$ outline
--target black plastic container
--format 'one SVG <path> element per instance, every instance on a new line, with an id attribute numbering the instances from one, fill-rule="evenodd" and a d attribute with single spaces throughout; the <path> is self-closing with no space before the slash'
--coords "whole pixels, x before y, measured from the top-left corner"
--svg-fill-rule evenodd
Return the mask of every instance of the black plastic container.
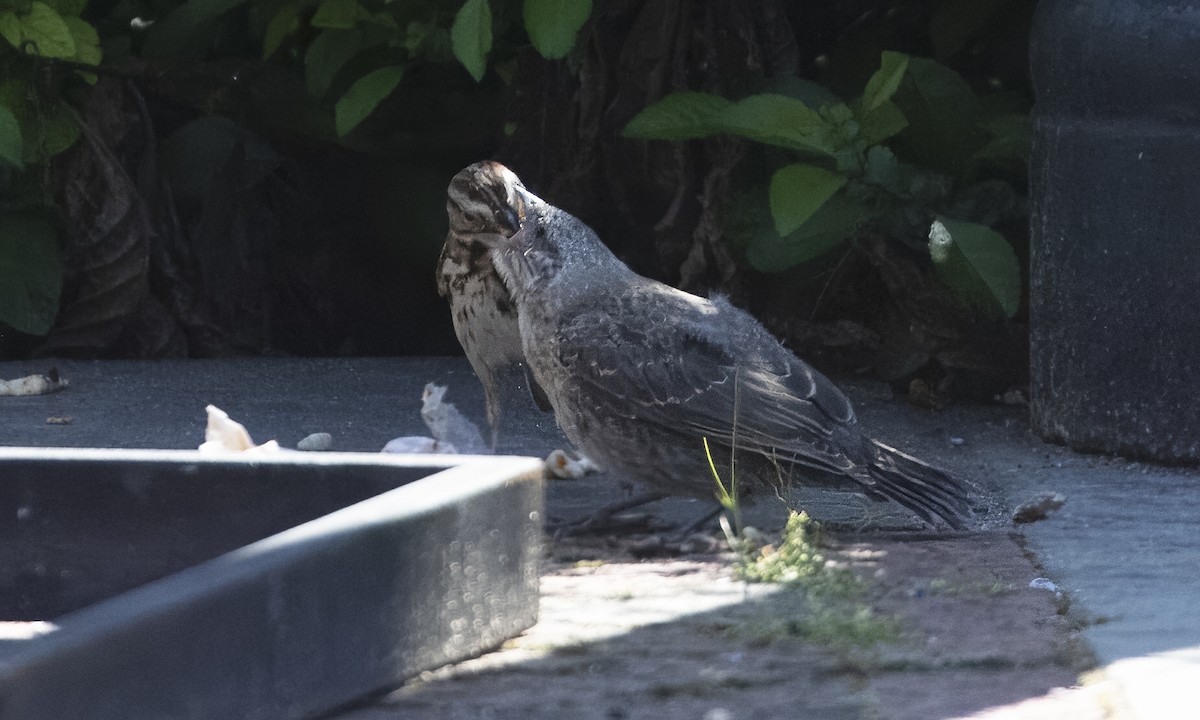
<path id="1" fill-rule="evenodd" d="M 1031 165 L 1031 393 L 1033 427 L 1040 436 L 1078 449 L 1123 454 L 1170 462 L 1200 461 L 1200 154 L 1200 4 L 1161 0 L 1042 0 L 1038 6 L 1030 48 L 1036 100 Z"/>
<path id="2" fill-rule="evenodd" d="M 534 624 L 537 613 L 542 496 L 541 467 L 536 459 L 290 453 L 260 457 L 204 455 L 193 451 L 139 451 L 0 448 L 0 638 L 0 712 L 2 720 L 285 719 L 312 716 L 397 684 L 415 673 L 482 653 Z"/>

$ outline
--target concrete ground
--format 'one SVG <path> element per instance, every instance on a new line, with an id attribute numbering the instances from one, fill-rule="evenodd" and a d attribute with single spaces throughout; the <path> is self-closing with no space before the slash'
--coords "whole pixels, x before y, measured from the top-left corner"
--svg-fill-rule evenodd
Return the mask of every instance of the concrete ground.
<path id="1" fill-rule="evenodd" d="M 423 676 L 386 698 L 343 714 L 346 720 L 412 717 L 817 717 L 1194 718 L 1200 699 L 1200 531 L 1200 472 L 1072 453 L 1031 438 L 1024 409 L 999 405 L 953 407 L 933 414 L 894 400 L 883 385 L 853 381 L 843 386 L 859 404 L 862 424 L 880 439 L 987 486 L 1014 505 L 1044 490 L 1066 495 L 1066 505 L 1043 522 L 953 539 L 836 534 L 829 555 L 874 582 L 873 609 L 903 619 L 906 640 L 881 646 L 865 658 L 779 632 L 746 631 L 797 611 L 778 592 L 736 581 L 718 544 L 679 557 L 646 559 L 646 540 L 619 536 L 549 545 L 541 624 L 496 654 Z M 246 425 L 255 439 L 291 446 L 310 432 L 329 432 L 337 451 L 376 451 L 394 436 L 427 434 L 419 417 L 421 389 L 428 380 L 450 386 L 448 397 L 470 417 L 482 418 L 481 393 L 464 360 L 399 358 L 56 363 L 71 387 L 52 396 L 0 398 L 0 445 L 191 448 L 203 441 L 204 406 L 212 402 Z M 598 477 L 549 484 L 547 513 L 569 518 L 620 495 L 614 483 Z M 501 452 L 541 455 L 563 444 L 551 420 L 524 407 L 502 437 Z M 0 363 L 0 380 L 48 370 L 47 363 Z M 674 502 L 653 512 L 678 519 L 700 511 L 698 502 Z M 1061 594 L 1028 586 L 1039 575 L 1055 583 Z M 1098 667 L 1080 685 L 1079 672 L 1090 664 Z"/>

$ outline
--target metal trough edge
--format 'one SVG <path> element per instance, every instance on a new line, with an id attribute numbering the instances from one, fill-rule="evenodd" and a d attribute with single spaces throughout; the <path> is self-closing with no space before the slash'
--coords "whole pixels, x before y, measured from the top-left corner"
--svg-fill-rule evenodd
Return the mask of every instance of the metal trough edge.
<path id="1" fill-rule="evenodd" d="M 433 474 L 54 620 L 59 629 L 0 659 L 0 720 L 167 718 L 193 720 L 305 718 L 390 687 L 419 672 L 485 652 L 536 623 L 542 503 L 541 463 L 535 459 L 511 457 L 386 456 L 342 453 L 242 457 L 202 455 L 193 451 L 151 451 L 0 448 L 0 460 L 134 462 L 384 464 L 402 468 L 433 467 Z"/>

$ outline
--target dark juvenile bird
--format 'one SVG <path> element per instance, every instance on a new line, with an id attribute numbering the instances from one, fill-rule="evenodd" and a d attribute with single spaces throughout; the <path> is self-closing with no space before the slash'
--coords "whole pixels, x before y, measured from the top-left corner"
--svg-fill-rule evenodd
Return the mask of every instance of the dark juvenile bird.
<path id="1" fill-rule="evenodd" d="M 517 310 L 508 291 L 494 269 L 488 247 L 480 238 L 512 235 L 520 228 L 523 186 L 517 176 L 499 163 L 484 161 L 465 168 L 452 179 L 447 194 L 448 234 L 438 263 L 437 284 L 440 294 L 448 299 L 456 335 L 472 367 L 484 388 L 488 424 L 492 429 L 494 445 L 500 423 L 505 384 L 518 375 L 524 359 L 517 321 Z"/>
<path id="2" fill-rule="evenodd" d="M 705 299 L 638 275 L 615 257 L 584 222 L 532 195 L 510 171 L 494 164 L 474 175 L 472 196 L 492 203 L 491 216 L 508 220 L 498 232 L 475 236 L 491 248 L 491 259 L 515 306 L 525 362 L 548 399 L 566 436 L 593 460 L 657 493 L 712 498 L 714 486 L 702 442 L 706 437 L 718 461 L 734 455 L 736 480 L 744 488 L 784 490 L 791 481 L 841 486 L 902 505 L 931 526 L 961 528 L 972 514 L 967 486 L 944 473 L 861 434 L 851 402 L 832 382 L 788 351 L 759 322 L 721 297 Z"/>

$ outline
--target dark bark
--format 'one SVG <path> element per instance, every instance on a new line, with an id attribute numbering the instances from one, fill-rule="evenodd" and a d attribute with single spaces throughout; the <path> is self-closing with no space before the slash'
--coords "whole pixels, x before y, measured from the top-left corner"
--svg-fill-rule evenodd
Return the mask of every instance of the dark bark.
<path id="1" fill-rule="evenodd" d="M 736 98 L 756 90 L 766 78 L 797 71 L 798 51 L 781 2 L 740 0 L 705 2 L 628 2 L 600 3 L 588 28 L 576 77 L 560 63 L 545 63 L 531 53 L 523 58 L 510 101 L 510 115 L 516 119 L 517 130 L 497 154 L 542 194 L 591 223 L 611 247 L 639 271 L 696 290 L 728 286 L 734 279 L 734 265 L 720 239 L 720 212 L 728 197 L 730 176 L 744 149 L 742 142 L 725 138 L 687 143 L 645 142 L 621 138 L 623 127 L 641 110 L 672 91 L 699 90 Z"/>

